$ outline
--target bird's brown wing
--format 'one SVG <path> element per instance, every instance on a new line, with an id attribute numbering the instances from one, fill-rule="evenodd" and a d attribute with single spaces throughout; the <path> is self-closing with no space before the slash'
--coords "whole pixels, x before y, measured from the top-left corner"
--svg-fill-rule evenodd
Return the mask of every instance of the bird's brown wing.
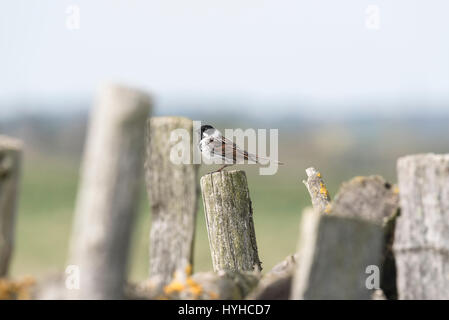
<path id="1" fill-rule="evenodd" d="M 234 163 L 238 161 L 245 160 L 249 160 L 249 155 L 246 151 L 239 148 L 236 144 L 225 137 L 221 136 L 220 138 L 210 138 L 214 141 L 209 142 L 212 146 L 212 151 L 214 155 L 222 157 L 223 160 Z"/>

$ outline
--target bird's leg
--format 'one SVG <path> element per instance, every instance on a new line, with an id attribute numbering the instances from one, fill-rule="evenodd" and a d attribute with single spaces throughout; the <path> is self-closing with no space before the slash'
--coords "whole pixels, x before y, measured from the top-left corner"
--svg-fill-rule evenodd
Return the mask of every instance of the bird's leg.
<path id="1" fill-rule="evenodd" d="M 214 172 L 220 172 L 225 168 L 228 166 L 230 166 L 230 164 L 226 164 L 219 169 Z"/>

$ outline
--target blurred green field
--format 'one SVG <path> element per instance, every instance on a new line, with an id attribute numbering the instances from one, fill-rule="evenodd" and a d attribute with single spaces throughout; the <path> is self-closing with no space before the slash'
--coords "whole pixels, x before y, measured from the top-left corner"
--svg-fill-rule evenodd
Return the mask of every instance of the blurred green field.
<path id="1" fill-rule="evenodd" d="M 16 236 L 16 244 L 11 272 L 13 276 L 29 274 L 39 277 L 47 274 L 64 270 L 76 196 L 79 170 L 79 162 L 70 159 L 37 155 L 26 156 L 25 159 L 19 203 Z M 269 270 L 272 266 L 294 251 L 296 246 L 298 224 L 301 208 L 309 203 L 307 192 L 300 179 L 304 175 L 299 172 L 292 174 L 293 165 L 288 164 L 279 169 L 278 174 L 273 176 L 259 176 L 256 167 L 248 166 L 235 167 L 246 171 L 253 205 L 256 233 L 260 256 L 265 270 Z M 141 205 L 135 227 L 130 264 L 130 277 L 134 280 L 146 278 L 148 271 L 148 239 L 150 224 L 150 214 L 147 196 L 142 183 Z M 195 271 L 204 271 L 212 269 L 201 198 L 199 199 L 195 245 L 194 265 Z M 201 167 L 199 176 L 214 169 L 216 167 Z"/>

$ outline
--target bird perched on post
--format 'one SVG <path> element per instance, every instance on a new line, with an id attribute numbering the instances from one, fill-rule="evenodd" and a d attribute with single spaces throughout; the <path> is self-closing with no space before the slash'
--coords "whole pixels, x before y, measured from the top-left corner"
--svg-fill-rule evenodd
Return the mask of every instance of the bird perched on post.
<path id="1" fill-rule="evenodd" d="M 224 161 L 225 164 L 215 172 L 219 172 L 228 166 L 231 166 L 239 162 L 243 162 L 245 160 L 253 161 L 255 163 L 260 163 L 260 160 L 270 160 L 270 159 L 250 153 L 240 148 L 233 142 L 223 136 L 220 131 L 209 125 L 202 125 L 200 131 L 200 137 L 199 148 L 202 154 L 207 158 L 213 160 L 219 160 Z M 276 161 L 278 164 L 282 165 L 283 163 Z"/>

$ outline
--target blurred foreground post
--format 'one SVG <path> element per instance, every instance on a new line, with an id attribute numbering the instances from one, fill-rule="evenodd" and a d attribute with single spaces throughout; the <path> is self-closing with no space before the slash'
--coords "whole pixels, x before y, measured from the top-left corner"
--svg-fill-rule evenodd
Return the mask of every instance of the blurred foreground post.
<path id="1" fill-rule="evenodd" d="M 150 108 L 150 100 L 147 94 L 121 86 L 111 85 L 103 88 L 90 120 L 88 138 L 83 161 L 82 174 L 76 205 L 74 228 L 71 241 L 70 264 L 78 266 L 80 273 L 80 290 L 70 290 L 74 293 L 73 298 L 90 299 L 119 299 L 123 297 L 123 287 L 125 283 L 129 245 L 133 220 L 137 209 L 143 161 L 145 124 Z"/>
<path id="2" fill-rule="evenodd" d="M 293 274 L 296 269 L 298 254 L 294 254 L 287 257 L 282 261 L 278 263 L 269 271 L 263 275 L 255 288 L 246 298 L 252 300 L 285 300 L 289 299 L 291 291 L 291 285 Z"/>
<path id="3" fill-rule="evenodd" d="M 256 269 L 261 270 L 261 264 L 258 254 L 253 220 L 253 216 L 246 176 L 244 171 L 222 171 L 204 175 L 200 180 L 210 247 L 214 271 L 224 270 L 241 271 L 250 271 Z"/>
<path id="4" fill-rule="evenodd" d="M 394 250 L 396 257 L 399 299 L 449 299 L 449 155 L 422 154 L 400 158 L 397 164 L 400 198 L 401 214 L 396 223 Z"/>
<path id="5" fill-rule="evenodd" d="M 161 284 L 166 285 L 171 281 L 174 273 L 177 269 L 192 263 L 193 249 L 197 204 L 198 189 L 196 180 L 198 165 L 193 164 L 192 132 L 193 126 L 192 120 L 180 117 L 156 117 L 148 120 L 147 131 L 145 171 L 146 171 L 146 186 L 151 205 L 150 258 L 150 277 L 157 277 Z M 187 153 L 180 155 L 185 157 L 185 163 L 175 164 L 171 158 L 173 152 L 178 151 L 175 146 L 180 144 L 180 137 L 173 131 L 177 129 L 184 129 L 187 134 L 185 149 L 179 151 Z"/>
<path id="6" fill-rule="evenodd" d="M 8 271 L 14 244 L 14 235 L 15 223 L 16 207 L 21 167 L 22 149 L 22 143 L 18 140 L 4 136 L 0 136 L 0 277 L 4 277 L 8 275 Z"/>
<path id="7" fill-rule="evenodd" d="M 380 281 L 380 287 L 387 299 L 397 299 L 396 276 L 396 270 L 395 259 L 392 248 L 394 237 L 394 230 L 396 219 L 398 214 L 399 198 L 397 187 L 391 185 L 380 176 L 360 176 L 354 178 L 347 182 L 343 183 L 340 189 L 330 207 L 330 214 L 347 217 L 360 218 L 381 225 L 384 232 L 384 240 L 382 256 L 380 267 L 381 276 Z"/>
<path id="8" fill-rule="evenodd" d="M 303 212 L 301 220 L 298 260 L 292 286 L 291 299 L 370 299 L 373 290 L 365 285 L 369 274 L 365 272 L 369 266 L 379 267 L 381 259 L 383 232 L 382 227 L 377 224 L 359 219 L 329 215 L 323 215 L 315 210 L 310 209 Z"/>

